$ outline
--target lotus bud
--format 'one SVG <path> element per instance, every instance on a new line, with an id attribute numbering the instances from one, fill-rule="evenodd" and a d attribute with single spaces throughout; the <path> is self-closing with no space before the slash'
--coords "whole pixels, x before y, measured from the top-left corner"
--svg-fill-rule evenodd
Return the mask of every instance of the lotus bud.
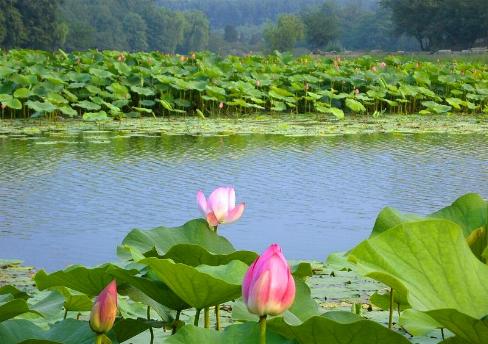
<path id="1" fill-rule="evenodd" d="M 357 89 L 354 89 L 354 93 L 355 95 L 359 95 L 360 92 L 359 89 L 355 88 Z"/>
<path id="2" fill-rule="evenodd" d="M 222 102 L 220 102 L 219 107 L 219 109 L 223 109 L 224 107 L 224 103 Z"/>
<path id="3" fill-rule="evenodd" d="M 214 227 L 223 224 L 231 223 L 237 221 L 242 216 L 245 206 L 244 202 L 236 206 L 235 201 L 235 190 L 231 187 L 219 187 L 211 193 L 207 199 L 202 191 L 197 192 L 197 202 L 202 213 L 207 220 L 210 226 Z"/>
<path id="4" fill-rule="evenodd" d="M 304 85 L 304 91 L 308 91 L 309 89 L 309 85 L 310 84 L 306 83 Z"/>
<path id="5" fill-rule="evenodd" d="M 125 62 L 126 59 L 124 54 L 120 54 L 117 58 L 118 62 Z"/>
<path id="6" fill-rule="evenodd" d="M 5 103 L 1 103 L 0 108 L 1 106 L 2 111 L 3 110 L 7 107 Z"/>
<path id="7" fill-rule="evenodd" d="M 195 52 L 192 52 L 191 57 L 194 61 L 196 59 L 196 55 Z"/>
<path id="8" fill-rule="evenodd" d="M 284 313 L 294 302 L 296 288 L 295 283 L 288 264 L 278 244 L 272 244 L 260 257 L 259 256 L 249 268 L 244 278 L 242 288 L 243 299 L 249 311 L 262 317 L 268 315 L 278 315 Z"/>
<path id="9" fill-rule="evenodd" d="M 377 70 L 376 66 L 372 66 L 371 69 L 372 72 L 377 72 Z"/>
<path id="10" fill-rule="evenodd" d="M 116 281 L 114 280 L 97 296 L 95 303 L 92 308 L 90 318 L 90 326 L 93 331 L 98 334 L 105 334 L 111 330 L 115 321 L 116 316 L 117 312 L 117 290 Z"/>
<path id="11" fill-rule="evenodd" d="M 384 69 L 388 66 L 387 65 L 385 62 L 381 62 L 380 65 L 381 68 Z"/>
<path id="12" fill-rule="evenodd" d="M 256 87 L 260 87 L 261 85 L 261 84 L 260 80 L 256 80 Z"/>

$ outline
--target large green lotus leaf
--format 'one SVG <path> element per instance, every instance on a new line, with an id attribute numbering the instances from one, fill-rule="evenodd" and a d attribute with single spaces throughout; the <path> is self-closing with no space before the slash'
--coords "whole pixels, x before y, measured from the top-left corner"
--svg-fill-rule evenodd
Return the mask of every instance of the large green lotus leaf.
<path id="1" fill-rule="evenodd" d="M 90 269 L 79 265 L 75 265 L 67 268 L 67 269 L 48 274 L 44 270 L 40 270 L 35 276 L 34 279 L 39 290 L 44 290 L 48 288 L 61 286 L 69 288 L 85 294 L 89 296 L 96 296 L 113 280 L 113 276 L 108 274 L 107 271 L 111 264 L 107 264 L 94 268 Z"/>
<path id="2" fill-rule="evenodd" d="M 29 306 L 31 311 L 33 311 L 37 313 L 46 319 L 55 319 L 59 317 L 61 313 L 64 303 L 64 296 L 57 292 L 51 292 L 47 294 L 47 295 L 37 302 Z"/>
<path id="3" fill-rule="evenodd" d="M 18 299 L 23 299 L 27 300 L 29 297 L 29 295 L 23 291 L 20 290 L 14 286 L 10 285 L 6 285 L 0 288 L 0 295 L 11 295 L 13 298 Z"/>
<path id="4" fill-rule="evenodd" d="M 444 208 L 425 217 L 413 214 L 404 214 L 392 208 L 386 208 L 381 211 L 376 220 L 371 236 L 374 236 L 398 225 L 402 223 L 412 222 L 427 218 L 439 218 L 452 221 L 460 225 L 471 248 L 477 257 L 484 261 L 483 253 L 488 246 L 488 237 L 487 233 L 488 219 L 488 203 L 478 194 L 471 193 L 460 197 L 449 206 Z"/>
<path id="5" fill-rule="evenodd" d="M 407 309 L 401 313 L 399 321 L 399 325 L 405 329 L 411 334 L 415 336 L 425 336 L 434 330 L 442 328 L 442 325 L 440 324 L 434 319 L 427 314 L 423 312 L 417 311 L 413 309 Z"/>
<path id="6" fill-rule="evenodd" d="M 400 212 L 393 208 L 387 207 L 382 209 L 378 215 L 376 220 L 372 231 L 371 236 L 372 237 L 383 232 L 400 224 L 408 222 L 417 221 L 422 219 L 422 217 L 414 214 L 404 214 Z"/>
<path id="7" fill-rule="evenodd" d="M 238 261 L 233 261 L 225 265 L 217 266 L 211 266 L 203 265 L 196 267 L 192 267 L 184 264 L 176 263 L 167 259 L 148 258 L 138 262 L 150 266 L 158 278 L 172 290 L 177 295 L 188 304 L 198 309 L 226 302 L 238 298 L 241 294 L 241 285 L 244 275 L 248 267 L 245 263 Z"/>
<path id="8" fill-rule="evenodd" d="M 166 254 L 160 257 L 164 259 L 171 259 L 176 262 L 192 266 L 197 266 L 202 264 L 215 266 L 224 265 L 234 260 L 238 260 L 243 262 L 249 266 L 258 256 L 255 252 L 249 251 L 236 251 L 229 254 L 212 254 L 202 247 L 197 245 L 187 244 L 179 244 L 170 248 Z"/>
<path id="9" fill-rule="evenodd" d="M 141 296 L 133 291 L 131 287 L 136 288 L 153 300 L 160 304 L 175 310 L 182 310 L 190 308 L 192 307 L 179 297 L 166 285 L 158 281 L 143 277 L 135 276 L 132 271 L 125 270 L 115 266 L 111 266 L 108 270 L 109 274 L 117 278 L 118 281 L 122 281 L 131 286 L 121 291 L 125 293 L 130 297 L 135 297 L 134 301 L 141 301 Z M 151 306 L 151 303 L 146 305 Z"/>
<path id="10" fill-rule="evenodd" d="M 123 258 L 128 258 L 127 251 L 122 247 L 126 246 L 132 247 L 143 253 L 145 253 L 155 249 L 158 255 L 162 256 L 168 252 L 171 247 L 180 244 L 188 244 L 201 246 L 211 253 L 218 254 L 229 254 L 234 252 L 235 250 L 231 243 L 223 237 L 218 235 L 212 230 L 204 219 L 196 219 L 186 223 L 182 226 L 174 228 L 159 227 L 149 230 L 142 230 L 136 229 L 131 231 L 124 239 L 121 247 L 118 248 L 118 255 Z"/>
<path id="11" fill-rule="evenodd" d="M 480 262 L 472 253 L 467 244 L 460 227 L 451 221 L 443 220 L 425 220 L 402 224 L 387 231 L 362 242 L 349 253 L 349 260 L 355 263 L 357 267 L 363 274 L 386 284 L 401 293 L 405 293 L 412 308 L 422 311 L 451 308 L 476 318 L 480 318 L 488 313 L 488 298 L 483 296 L 488 293 L 488 267 Z"/>
<path id="12" fill-rule="evenodd" d="M 187 325 L 180 329 L 175 335 L 164 338 L 163 344 L 200 344 L 204 343 L 219 344 L 252 344 L 259 343 L 259 328 L 257 322 L 254 322 L 228 326 L 225 330 L 220 332 L 212 330 L 196 327 L 191 325 Z M 286 339 L 276 334 L 271 331 L 267 331 L 266 343 L 271 344 L 291 344 L 296 342 Z"/>
<path id="13" fill-rule="evenodd" d="M 442 209 L 430 215 L 430 217 L 448 219 L 460 225 L 469 244 L 476 257 L 481 258 L 484 251 L 488 246 L 488 237 L 487 233 L 488 221 L 488 203 L 479 194 L 470 193 L 459 198 L 449 206 Z"/>
<path id="14" fill-rule="evenodd" d="M 482 320 L 474 318 L 453 309 L 441 309 L 427 312 L 427 314 L 452 332 L 456 334 L 456 342 L 462 343 L 479 344 L 486 344 L 488 341 L 488 318 L 483 318 Z M 476 304 L 473 304 L 473 308 L 476 308 Z"/>
<path id="15" fill-rule="evenodd" d="M 70 311 L 78 311 L 76 312 L 90 311 L 92 307 L 92 298 L 91 298 L 85 294 L 74 292 L 65 287 L 54 287 L 50 289 L 57 291 L 57 292 L 64 296 L 64 302 L 63 307 L 64 305 L 65 310 Z"/>
<path id="16" fill-rule="evenodd" d="M 290 325 L 282 318 L 274 318 L 268 322 L 268 328 L 273 331 L 287 338 L 296 340 L 298 343 L 307 344 L 321 343 L 326 344 L 362 344 L 366 343 L 385 344 L 408 344 L 409 342 L 406 338 L 399 334 L 390 330 L 379 324 L 372 321 L 367 320 L 348 312 L 331 312 L 321 316 L 316 316 L 309 319 L 302 324 L 295 326 Z"/>
<path id="17" fill-rule="evenodd" d="M 450 220 L 460 225 L 463 230 L 465 237 L 468 237 L 476 228 L 485 227 L 488 223 L 488 204 L 479 194 L 470 193 L 459 198 L 450 205 L 428 216 L 438 218 Z"/>
<path id="18" fill-rule="evenodd" d="M 21 314 L 23 314 L 30 311 L 28 305 L 26 301 L 22 299 L 15 299 L 0 305 L 0 322 L 13 318 Z"/>

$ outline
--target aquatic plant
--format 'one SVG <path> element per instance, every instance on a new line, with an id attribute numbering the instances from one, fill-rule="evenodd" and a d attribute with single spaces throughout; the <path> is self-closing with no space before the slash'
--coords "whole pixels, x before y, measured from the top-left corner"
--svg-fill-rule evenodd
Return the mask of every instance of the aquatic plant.
<path id="1" fill-rule="evenodd" d="M 125 59 L 120 61 L 120 51 L 93 51 L 66 53 L 61 51 L 54 53 L 26 50 L 12 50 L 0 52 L 0 101 L 2 118 L 77 117 L 96 122 L 127 117 L 180 115 L 193 114 L 205 119 L 208 115 L 243 115 L 253 113 L 306 113 L 331 115 L 341 119 L 347 114 L 368 114 L 377 116 L 383 113 L 412 114 L 486 113 L 488 106 L 488 68 L 486 64 L 467 60 L 430 62 L 408 57 L 391 56 L 378 60 L 368 56 L 336 59 L 314 56 L 292 57 L 287 55 L 277 54 L 271 56 L 221 57 L 205 53 L 194 54 L 190 58 L 154 53 L 124 53 Z"/>
<path id="2" fill-rule="evenodd" d="M 40 270 L 35 276 L 36 296 L 12 286 L 0 287 L 0 336 L 3 344 L 31 343 L 64 344 L 122 343 L 135 341 L 135 337 L 142 333 L 148 333 L 148 342 L 154 343 L 159 336 L 162 343 L 257 343 L 264 335 L 268 343 L 327 343 L 331 344 L 394 343 L 410 343 L 399 327 L 413 334 L 422 335 L 442 330 L 446 337 L 441 344 L 484 344 L 488 335 L 488 267 L 485 263 L 487 255 L 488 203 L 480 195 L 468 194 L 458 199 L 451 205 L 427 216 L 406 215 L 387 207 L 380 212 L 371 236 L 344 255 L 334 255 L 335 264 L 381 282 L 378 292 L 371 295 L 369 302 L 383 309 L 398 310 L 398 323 L 390 328 L 362 316 L 360 311 L 348 312 L 321 312 L 306 282 L 313 273 L 311 264 L 303 262 L 289 266 L 277 246 L 272 246 L 259 258 L 255 252 L 237 250 L 204 219 L 194 219 L 177 228 L 160 227 L 148 230 L 134 230 L 127 234 L 117 251 L 120 261 L 90 268 L 76 265 L 51 273 Z M 234 307 L 232 323 L 223 330 L 210 329 L 208 317 L 201 324 L 200 311 L 225 303 Z M 256 321 L 270 315 L 260 323 L 268 329 L 263 335 Z M 101 304 L 110 301 L 106 310 Z M 389 293 L 380 293 L 384 288 L 388 288 Z"/>

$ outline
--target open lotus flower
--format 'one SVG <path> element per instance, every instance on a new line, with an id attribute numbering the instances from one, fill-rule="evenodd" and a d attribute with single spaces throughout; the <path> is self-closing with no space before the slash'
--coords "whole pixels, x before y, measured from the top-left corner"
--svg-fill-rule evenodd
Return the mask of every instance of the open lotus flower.
<path id="1" fill-rule="evenodd" d="M 219 187 L 211 193 L 211 194 L 207 199 L 202 191 L 197 192 L 197 201 L 200 209 L 210 225 L 215 227 L 220 224 L 236 222 L 242 216 L 245 206 L 244 202 L 236 206 L 235 201 L 235 190 L 231 187 Z"/>
<path id="2" fill-rule="evenodd" d="M 293 304 L 295 296 L 295 283 L 288 264 L 279 245 L 273 244 L 259 257 L 253 263 L 248 270 L 243 280 L 242 291 L 244 301 L 249 311 L 262 317 L 268 315 L 278 315 L 283 313 Z"/>
<path id="3" fill-rule="evenodd" d="M 117 289 L 116 282 L 114 279 L 97 297 L 95 303 L 92 308 L 90 318 L 90 326 L 93 331 L 98 334 L 105 334 L 110 331 L 113 326 L 116 317 L 117 311 Z"/>

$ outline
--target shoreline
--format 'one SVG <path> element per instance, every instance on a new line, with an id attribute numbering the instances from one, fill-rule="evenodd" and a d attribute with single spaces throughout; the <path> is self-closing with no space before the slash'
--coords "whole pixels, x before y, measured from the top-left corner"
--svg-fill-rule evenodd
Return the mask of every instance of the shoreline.
<path id="1" fill-rule="evenodd" d="M 386 115 L 375 118 L 368 116 L 351 116 L 339 121 L 330 116 L 316 115 L 300 115 L 282 114 L 280 115 L 260 115 L 216 118 L 180 117 L 125 119 L 123 121 L 89 122 L 78 120 L 66 120 L 49 122 L 44 120 L 0 120 L 0 138 L 13 138 L 68 135 L 77 135 L 85 132 L 114 133 L 136 136 L 189 135 L 202 136 L 247 135 L 257 134 L 295 136 L 333 136 L 363 134 L 418 134 L 427 133 L 450 134 L 488 134 L 488 115 L 432 115 L 428 116 L 416 115 Z"/>

